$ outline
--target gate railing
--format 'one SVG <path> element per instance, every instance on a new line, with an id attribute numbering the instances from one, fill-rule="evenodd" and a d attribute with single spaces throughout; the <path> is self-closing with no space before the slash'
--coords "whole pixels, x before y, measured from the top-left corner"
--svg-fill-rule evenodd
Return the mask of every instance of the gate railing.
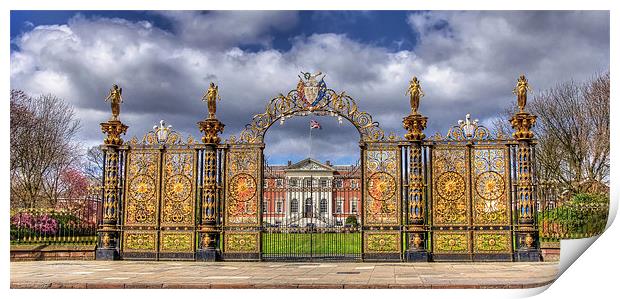
<path id="1" fill-rule="evenodd" d="M 102 190 L 100 186 L 90 186 L 85 195 L 79 198 L 61 199 L 55 208 L 12 209 L 10 213 L 10 241 L 12 245 L 40 244 L 55 245 L 96 245 L 97 216 L 100 208 L 99 202 Z"/>
<path id="2" fill-rule="evenodd" d="M 561 187 L 560 184 L 551 182 L 542 182 L 537 185 L 539 211 L 538 224 L 542 241 L 547 242 L 557 242 L 562 239 L 573 239 L 586 238 L 599 235 L 603 232 L 606 226 L 609 212 L 609 198 L 603 194 L 589 193 L 575 194 Z"/>

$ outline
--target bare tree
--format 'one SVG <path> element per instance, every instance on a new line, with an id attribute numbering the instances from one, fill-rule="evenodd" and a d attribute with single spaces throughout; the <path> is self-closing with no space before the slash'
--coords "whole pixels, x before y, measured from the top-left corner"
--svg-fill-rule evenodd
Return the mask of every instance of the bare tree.
<path id="1" fill-rule="evenodd" d="M 538 116 L 536 125 L 533 130 L 538 141 L 536 156 L 537 175 L 541 180 L 559 183 L 563 189 L 573 192 L 586 192 L 601 185 L 609 185 L 609 159 L 610 149 L 609 138 L 610 112 L 609 108 L 610 86 L 610 76 L 608 72 L 582 83 L 571 81 L 562 83 L 552 88 L 542 91 L 531 100 L 527 109 L 533 114 Z M 512 131 L 508 122 L 510 115 L 514 113 L 514 108 L 505 110 L 494 125 L 497 131 L 505 134 Z"/>
<path id="2" fill-rule="evenodd" d="M 79 127 L 79 122 L 75 117 L 72 107 L 60 99 L 52 95 L 44 95 L 34 98 L 27 95 L 23 91 L 11 90 L 11 111 L 10 146 L 11 160 L 11 206 L 30 208 L 34 207 L 54 205 L 60 196 L 59 185 L 60 174 L 76 161 L 77 153 L 76 144 L 73 140 Z"/>
<path id="3" fill-rule="evenodd" d="M 103 173 L 104 169 L 104 156 L 103 152 L 99 146 L 93 146 L 87 150 L 85 159 L 83 167 L 85 174 L 90 181 L 95 184 L 102 184 Z"/>

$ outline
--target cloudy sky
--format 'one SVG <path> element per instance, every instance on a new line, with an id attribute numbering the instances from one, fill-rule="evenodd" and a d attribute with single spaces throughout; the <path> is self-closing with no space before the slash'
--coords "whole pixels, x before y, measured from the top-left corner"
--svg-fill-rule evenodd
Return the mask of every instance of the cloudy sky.
<path id="1" fill-rule="evenodd" d="M 74 106 L 82 125 L 78 138 L 84 145 L 96 145 L 103 139 L 98 124 L 110 117 L 109 105 L 103 101 L 113 83 L 123 86 L 124 103 L 121 109 L 121 119 L 130 126 L 127 139 L 134 135 L 140 137 L 162 118 L 184 135 L 201 136 L 195 124 L 206 116 L 206 106 L 200 99 L 211 81 L 219 85 L 222 100 L 218 107 L 218 116 L 226 125 L 224 136 L 237 135 L 254 114 L 262 113 L 269 99 L 295 88 L 300 71 L 323 71 L 328 88 L 344 91 L 356 99 L 362 110 L 369 111 L 384 130 L 403 134 L 401 123 L 409 108 L 405 92 L 410 76 L 417 75 L 426 94 L 419 110 L 430 119 L 426 135 L 445 131 L 468 113 L 488 124 L 506 107 L 516 102 L 511 92 L 518 74 L 526 73 L 535 93 L 570 79 L 584 80 L 609 69 L 609 13 L 593 11 L 507 11 L 463 12 L 441 11 L 420 12 L 410 11 L 214 11 L 206 12 L 184 11 L 164 12 L 98 11 L 11 11 L 11 88 L 20 89 L 32 95 L 51 93 L 66 100 Z M 312 153 L 317 159 L 345 163 L 359 159 L 358 134 L 352 126 L 327 117 L 315 117 L 324 128 L 313 132 Z M 266 134 L 266 152 L 271 164 L 304 158 L 309 152 L 309 118 L 295 118 L 282 125 L 276 124 Z"/>

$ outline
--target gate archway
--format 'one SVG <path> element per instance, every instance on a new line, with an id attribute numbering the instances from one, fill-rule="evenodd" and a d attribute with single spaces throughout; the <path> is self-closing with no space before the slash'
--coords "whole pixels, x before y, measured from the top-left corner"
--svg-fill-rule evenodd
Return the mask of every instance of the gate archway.
<path id="1" fill-rule="evenodd" d="M 231 136 L 228 141 L 226 195 L 224 212 L 223 258 L 290 259 L 372 259 L 374 255 L 388 253 L 396 259 L 400 259 L 401 246 L 400 217 L 401 206 L 400 177 L 395 175 L 400 164 L 400 150 L 397 144 L 399 139 L 393 134 L 387 135 L 370 114 L 361 110 L 355 100 L 344 92 L 339 93 L 326 87 L 324 80 L 317 82 L 316 75 L 305 73 L 304 78 L 300 78 L 297 89 L 289 91 L 286 95 L 280 94 L 269 101 L 263 113 L 255 115 L 238 136 Z M 302 117 L 307 115 L 330 116 L 350 122 L 359 134 L 360 164 L 350 170 L 338 169 L 310 158 L 300 161 L 277 174 L 260 166 L 265 164 L 263 151 L 265 134 L 274 123 L 294 117 Z M 360 204 L 355 203 L 360 225 L 345 226 L 345 219 L 336 219 L 340 203 L 331 196 L 340 196 L 351 198 L 357 196 Z M 281 205 L 283 209 L 294 207 L 294 213 L 286 213 L 286 220 L 260 216 L 274 210 L 262 201 L 264 196 L 276 196 L 275 192 L 287 199 Z M 386 167 L 390 167 L 390 174 L 375 176 L 371 188 L 375 188 L 390 176 L 390 183 L 386 185 L 389 190 L 382 195 L 365 196 L 366 190 L 364 176 L 373 174 Z M 242 200 L 235 188 L 252 188 L 252 204 L 240 205 Z M 365 232 L 367 227 L 384 226 L 385 232 Z M 282 182 L 280 188 L 271 188 L 269 182 Z M 364 212 L 372 209 L 378 202 L 379 207 L 373 215 Z M 250 156 L 252 167 L 244 168 L 238 164 L 248 162 Z M 250 184 L 239 182 L 241 177 L 251 180 Z M 240 250 L 241 244 L 254 244 Z M 235 231 L 229 231 L 226 226 L 235 227 Z M 304 168 L 304 176 L 298 173 Z M 388 155 L 390 162 L 384 161 Z M 390 248 L 384 253 L 383 248 Z"/>

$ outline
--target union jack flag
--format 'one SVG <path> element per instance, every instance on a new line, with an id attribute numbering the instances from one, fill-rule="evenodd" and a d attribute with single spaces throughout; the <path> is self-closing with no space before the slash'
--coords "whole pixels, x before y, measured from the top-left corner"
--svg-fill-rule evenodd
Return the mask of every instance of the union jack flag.
<path id="1" fill-rule="evenodd" d="M 311 120 L 310 123 L 310 128 L 313 129 L 322 129 L 320 124 L 318 124 L 320 123 L 314 120 Z"/>

